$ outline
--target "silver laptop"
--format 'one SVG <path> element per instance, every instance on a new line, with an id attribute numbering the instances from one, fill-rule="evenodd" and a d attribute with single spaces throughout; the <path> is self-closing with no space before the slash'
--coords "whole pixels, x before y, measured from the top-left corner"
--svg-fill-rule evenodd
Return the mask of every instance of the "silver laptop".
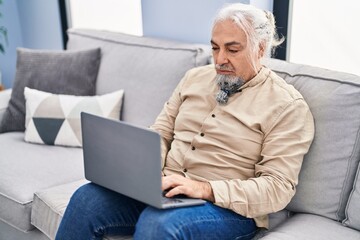
<path id="1" fill-rule="evenodd" d="M 86 113 L 81 113 L 81 120 L 85 174 L 86 179 L 107 188 L 152 206 L 158 208 L 170 208 L 204 204 L 205 200 L 182 197 L 176 198 L 168 198 L 164 197 L 161 187 L 161 152 L 160 135 L 152 130 L 136 126 L 120 121 L 108 119 Z"/>

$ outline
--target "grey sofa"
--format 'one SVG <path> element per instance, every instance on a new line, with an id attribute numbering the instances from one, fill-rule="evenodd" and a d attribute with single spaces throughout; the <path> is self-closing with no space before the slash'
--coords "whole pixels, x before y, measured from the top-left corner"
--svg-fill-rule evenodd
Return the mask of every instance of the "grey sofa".
<path id="1" fill-rule="evenodd" d="M 360 77 L 343 73 L 271 59 L 266 59 L 263 64 L 270 67 L 301 92 L 309 104 L 315 119 L 316 132 L 314 142 L 304 160 L 295 197 L 285 209 L 277 213 L 270 214 L 270 230 L 260 232 L 255 238 L 269 240 L 274 239 L 311 239 L 318 240 L 341 239 L 360 240 L 360 140 Z M 8 132 L 0 135 L 0 239 L 20 240 L 25 239 L 53 239 L 72 193 L 84 183 L 82 148 L 76 148 L 33 144 L 24 142 L 24 132 Z M 211 63 L 211 57 L 208 45 L 187 44 L 101 31 L 73 29 L 68 31 L 69 39 L 67 49 L 82 49 L 100 46 L 102 54 L 96 87 L 96 94 L 103 94 L 119 89 L 125 89 L 125 96 L 122 109 L 122 119 L 139 125 L 148 126 L 152 123 L 178 82 L 189 68 Z M 9 100 L 11 90 L 0 92 L 0 120 Z M 127 237 L 108 237 L 108 239 L 131 239 Z"/>

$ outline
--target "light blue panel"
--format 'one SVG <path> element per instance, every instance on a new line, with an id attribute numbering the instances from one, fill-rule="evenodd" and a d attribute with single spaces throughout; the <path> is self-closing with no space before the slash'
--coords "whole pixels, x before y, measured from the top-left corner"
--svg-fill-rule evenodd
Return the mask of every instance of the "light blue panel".
<path id="1" fill-rule="evenodd" d="M 12 84 L 11 83 L 13 79 L 15 71 L 16 66 L 15 61 L 16 63 L 16 47 L 21 46 L 22 42 L 21 30 L 17 8 L 17 2 L 12 0 L 4 0 L 2 5 L 0 5 L 0 8 L 3 16 L 0 20 L 0 26 L 3 26 L 7 28 L 8 36 L 8 43 L 7 45 L 4 38 L 0 38 L 1 43 L 5 46 L 5 54 L 0 54 L 0 69 L 2 73 L 2 82 L 6 88 L 10 88 Z"/>
<path id="2" fill-rule="evenodd" d="M 17 0 L 18 9 L 21 27 L 22 27 L 23 47 L 29 48 L 44 49 L 63 49 L 62 35 L 61 30 L 61 23 L 59 9 L 58 0 Z"/>
<path id="3" fill-rule="evenodd" d="M 59 12 L 58 0 L 3 0 L 3 5 L 0 7 L 3 11 L 3 17 L 0 21 L 0 26 L 4 25 L 8 28 L 9 45 L 7 46 L 5 55 L 0 55 L 0 68 L 2 72 L 3 85 L 4 84 L 6 88 L 11 88 L 15 74 L 16 66 L 16 48 L 21 47 L 39 49 L 63 49 L 63 43 L 61 29 L 60 13 Z"/>
<path id="4" fill-rule="evenodd" d="M 171 0 L 142 0 L 143 36 L 158 37 L 182 41 L 187 42 L 191 42 L 209 44 L 210 40 L 212 21 L 214 16 L 220 7 L 227 3 L 236 3 L 240 2 L 249 4 L 249 0 Z"/>

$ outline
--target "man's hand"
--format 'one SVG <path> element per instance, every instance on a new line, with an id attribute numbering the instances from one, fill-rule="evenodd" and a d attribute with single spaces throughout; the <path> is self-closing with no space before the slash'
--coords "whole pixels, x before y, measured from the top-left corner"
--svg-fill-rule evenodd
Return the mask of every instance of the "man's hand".
<path id="1" fill-rule="evenodd" d="M 165 196 L 168 197 L 172 197 L 176 195 L 183 194 L 191 198 L 198 198 L 206 200 L 213 202 L 215 201 L 212 189 L 210 183 L 206 182 L 202 182 L 189 179 L 179 175 L 170 175 L 162 177 L 162 190 L 168 190 Z"/>

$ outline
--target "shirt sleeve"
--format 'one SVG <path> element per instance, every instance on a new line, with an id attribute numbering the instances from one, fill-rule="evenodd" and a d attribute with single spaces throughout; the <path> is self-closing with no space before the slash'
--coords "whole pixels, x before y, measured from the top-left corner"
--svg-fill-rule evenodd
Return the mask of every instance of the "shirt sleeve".
<path id="1" fill-rule="evenodd" d="M 244 216 L 252 218 L 266 215 L 270 213 L 278 211 L 286 207 L 295 193 L 295 188 L 298 182 L 298 177 L 304 156 L 308 151 L 314 135 L 314 123 L 312 115 L 307 105 L 303 99 L 297 99 L 290 103 L 284 109 L 275 119 L 272 125 L 265 132 L 261 155 L 261 159 L 255 166 L 255 177 L 246 180 L 234 179 L 230 180 L 210 181 L 214 194 L 216 205 L 230 209 Z"/>

